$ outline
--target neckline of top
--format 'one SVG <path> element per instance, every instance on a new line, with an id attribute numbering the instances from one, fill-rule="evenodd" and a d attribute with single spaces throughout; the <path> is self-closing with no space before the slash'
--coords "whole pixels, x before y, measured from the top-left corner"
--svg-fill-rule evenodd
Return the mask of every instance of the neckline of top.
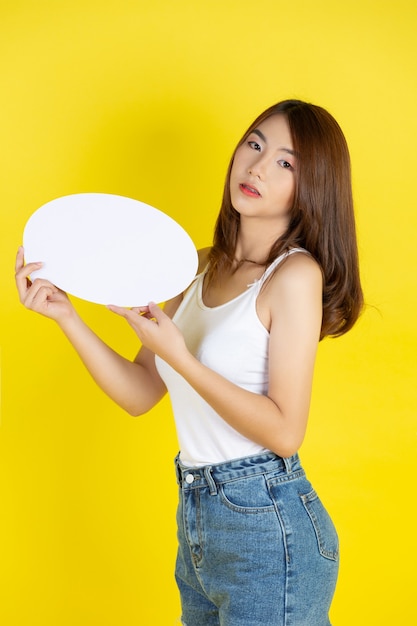
<path id="1" fill-rule="evenodd" d="M 214 306 L 209 306 L 204 303 L 203 296 L 203 291 L 204 277 L 208 268 L 208 264 L 201 273 L 198 289 L 198 297 L 199 305 L 206 310 L 218 310 L 227 306 L 235 302 L 250 292 L 254 287 L 258 287 L 258 292 L 265 281 L 269 276 L 283 260 L 292 254 L 297 252 L 308 253 L 308 251 L 303 248 L 291 248 L 280 255 L 267 267 L 261 277 L 253 282 L 248 284 L 246 289 L 236 296 L 229 300 L 221 304 Z"/>

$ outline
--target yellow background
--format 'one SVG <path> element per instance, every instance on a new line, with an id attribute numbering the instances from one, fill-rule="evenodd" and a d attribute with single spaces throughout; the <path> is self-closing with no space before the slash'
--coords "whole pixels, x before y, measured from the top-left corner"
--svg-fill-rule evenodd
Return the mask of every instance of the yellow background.
<path id="1" fill-rule="evenodd" d="M 411 624 L 416 620 L 415 583 L 416 335 L 416 130 L 417 81 L 416 8 L 411 0 L 300 1 L 287 3 L 270 0 L 151 0 L 0 0 L 0 10 L 1 372 L 2 406 L 0 436 L 0 622 L 2 626 L 167 626 L 178 623 L 179 604 L 173 579 L 176 489 L 171 463 L 177 447 L 168 401 L 137 421 L 126 415 L 96 388 L 53 323 L 26 311 L 18 302 L 13 281 L 14 258 L 27 219 L 41 204 L 64 194 L 91 191 L 125 194 L 157 206 L 182 224 L 198 246 L 209 245 L 230 154 L 244 129 L 261 110 L 281 99 L 295 96 L 327 107 L 343 127 L 351 150 L 362 273 L 368 308 L 355 329 L 344 338 L 324 341 L 320 347 L 309 431 L 301 452 L 306 469 L 334 518 L 340 534 L 342 559 L 339 583 L 332 611 L 333 624 L 340 626 Z M 128 357 L 138 348 L 131 330 L 103 307 L 77 301 L 79 308 L 99 334 Z"/>

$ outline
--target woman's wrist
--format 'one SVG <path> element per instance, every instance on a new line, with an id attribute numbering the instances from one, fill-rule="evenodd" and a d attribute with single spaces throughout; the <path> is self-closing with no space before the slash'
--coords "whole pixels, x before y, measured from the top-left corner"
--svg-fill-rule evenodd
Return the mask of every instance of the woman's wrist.
<path id="1" fill-rule="evenodd" d="M 72 334 L 79 327 L 85 326 L 84 322 L 74 307 L 71 307 L 66 313 L 59 318 L 55 320 L 60 329 L 68 336 Z"/>

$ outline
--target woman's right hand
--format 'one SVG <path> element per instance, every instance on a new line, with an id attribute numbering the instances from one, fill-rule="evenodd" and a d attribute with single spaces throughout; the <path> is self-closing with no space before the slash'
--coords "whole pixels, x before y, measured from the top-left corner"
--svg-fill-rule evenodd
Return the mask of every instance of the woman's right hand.
<path id="1" fill-rule="evenodd" d="M 42 278 L 36 279 L 32 282 L 29 277 L 32 273 L 41 267 L 43 263 L 29 263 L 25 265 L 23 247 L 20 247 L 17 253 L 15 271 L 16 269 L 15 277 L 17 289 L 19 294 L 20 302 L 27 308 L 59 322 L 74 313 L 74 309 L 66 293 L 59 289 L 50 282 Z"/>
<path id="2" fill-rule="evenodd" d="M 59 289 L 50 282 L 41 278 L 30 280 L 29 276 L 43 265 L 39 263 L 29 263 L 25 265 L 23 248 L 19 248 L 16 260 L 16 283 L 21 303 L 27 308 L 56 321 L 61 329 L 76 351 L 89 372 L 101 389 L 121 407 L 132 415 L 140 415 L 150 410 L 166 393 L 166 389 L 155 367 L 154 354 L 143 347 L 134 363 L 113 350 L 88 327 L 77 313 L 66 293 Z"/>

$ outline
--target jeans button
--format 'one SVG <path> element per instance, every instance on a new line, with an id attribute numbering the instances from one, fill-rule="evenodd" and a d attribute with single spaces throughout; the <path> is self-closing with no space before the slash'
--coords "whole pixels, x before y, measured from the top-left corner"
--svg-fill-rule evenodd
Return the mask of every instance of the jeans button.
<path id="1" fill-rule="evenodd" d="M 194 482 L 194 478 L 193 474 L 187 474 L 187 476 L 185 478 L 186 483 L 190 485 L 191 484 Z"/>

